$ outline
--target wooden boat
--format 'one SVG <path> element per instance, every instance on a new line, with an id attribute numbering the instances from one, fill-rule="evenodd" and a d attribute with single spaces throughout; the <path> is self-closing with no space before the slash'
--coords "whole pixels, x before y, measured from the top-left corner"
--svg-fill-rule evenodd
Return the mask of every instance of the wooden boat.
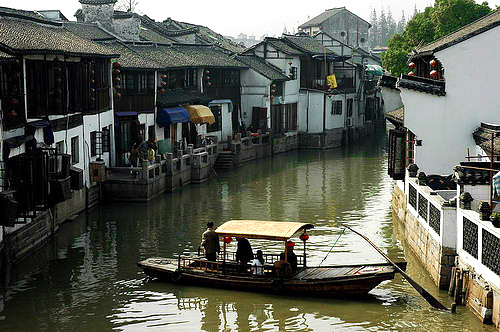
<path id="1" fill-rule="evenodd" d="M 298 294 L 314 296 L 342 298 L 346 296 L 350 298 L 364 296 L 383 281 L 393 279 L 397 269 L 389 263 L 308 267 L 306 263 L 306 241 L 309 237 L 306 231 L 314 226 L 306 223 L 244 220 L 233 220 L 225 223 L 215 230 L 224 242 L 222 257 L 216 262 L 208 261 L 201 257 L 155 258 L 150 258 L 137 263 L 148 276 L 170 282 L 197 285 L 220 288 L 291 295 Z M 253 275 L 250 268 L 242 270 L 239 264 L 235 260 L 235 254 L 226 250 L 226 244 L 231 242 L 232 237 L 244 237 L 250 239 L 260 239 L 280 241 L 285 242 L 285 254 L 284 264 L 287 264 L 288 251 L 286 243 L 293 235 L 302 232 L 301 239 L 304 243 L 304 255 L 297 255 L 297 272 L 286 274 L 276 270 L 275 262 L 280 260 L 280 254 L 265 254 L 264 275 Z M 405 271 L 406 262 L 396 264 Z"/>

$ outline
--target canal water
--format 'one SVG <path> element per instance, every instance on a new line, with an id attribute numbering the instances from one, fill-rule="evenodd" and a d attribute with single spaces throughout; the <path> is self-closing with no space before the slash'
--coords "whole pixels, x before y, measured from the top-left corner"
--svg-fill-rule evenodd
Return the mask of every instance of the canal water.
<path id="1" fill-rule="evenodd" d="M 208 183 L 189 186 L 172 194 L 166 194 L 148 204 L 117 204 L 99 207 L 64 225 L 56 237 L 41 251 L 4 273 L 0 297 L 0 331 L 201 331 L 493 331 L 490 327 L 482 326 L 467 309 L 459 306 L 457 315 L 433 311 L 411 286 L 399 276 L 378 286 L 366 300 L 360 301 L 281 296 L 176 285 L 148 280 L 136 266 L 136 261 L 153 256 L 170 257 L 179 253 L 187 254 L 197 251 L 206 223 L 213 220 L 217 226 L 230 219 L 287 220 L 313 223 L 316 227 L 310 232 L 308 264 L 339 264 L 384 262 L 383 258 L 357 235 L 344 230 L 341 223 L 348 224 L 365 234 L 395 260 L 408 260 L 408 273 L 449 306 L 450 300 L 445 292 L 439 292 L 397 235 L 397 229 L 392 222 L 390 205 L 392 182 L 386 174 L 386 138 L 382 132 L 377 137 L 343 150 L 294 152 L 250 163 L 230 173 L 222 173 Z M 282 251 L 281 244 L 253 242 L 253 250 L 261 248 L 267 253 Z M 340 236 L 336 246 L 331 247 Z"/>

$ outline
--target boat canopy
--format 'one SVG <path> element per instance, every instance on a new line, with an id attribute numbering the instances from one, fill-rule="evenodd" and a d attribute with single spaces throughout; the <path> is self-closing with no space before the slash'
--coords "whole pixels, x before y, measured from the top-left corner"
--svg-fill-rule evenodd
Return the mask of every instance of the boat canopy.
<path id="1" fill-rule="evenodd" d="M 218 234 L 222 236 L 228 236 L 243 237 L 253 239 L 265 239 L 270 240 L 285 241 L 301 230 L 305 230 L 313 228 L 314 226 L 308 223 L 290 222 L 266 221 L 250 220 L 231 220 L 218 227 L 215 231 Z"/>
<path id="2" fill-rule="evenodd" d="M 184 106 L 184 107 L 188 112 L 190 116 L 191 120 L 192 123 L 196 124 L 200 124 L 207 123 L 210 125 L 216 122 L 213 114 L 211 110 L 207 106 L 199 105 L 186 105 L 188 106 Z"/>

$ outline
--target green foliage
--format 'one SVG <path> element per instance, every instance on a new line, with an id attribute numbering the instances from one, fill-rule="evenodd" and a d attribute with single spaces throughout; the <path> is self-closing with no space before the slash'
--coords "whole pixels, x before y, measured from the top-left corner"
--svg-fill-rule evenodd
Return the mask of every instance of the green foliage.
<path id="1" fill-rule="evenodd" d="M 409 54 L 412 50 L 420 46 L 434 41 L 439 38 L 455 31 L 468 24 L 473 22 L 490 13 L 491 9 L 486 1 L 479 5 L 472 0 L 435 0 L 435 7 L 428 7 L 421 13 L 416 12 L 414 16 L 408 23 L 403 33 L 394 35 L 388 44 L 388 49 L 382 56 L 382 61 L 385 69 L 395 76 L 399 76 L 408 72 L 407 62 Z"/>
<path id="2" fill-rule="evenodd" d="M 500 212 L 493 212 L 490 216 L 490 220 L 500 220 Z"/>

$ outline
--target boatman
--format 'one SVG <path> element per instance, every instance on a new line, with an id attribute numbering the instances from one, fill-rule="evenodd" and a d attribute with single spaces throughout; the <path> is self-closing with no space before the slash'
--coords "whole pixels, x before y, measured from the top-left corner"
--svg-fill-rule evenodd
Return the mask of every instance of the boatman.
<path id="1" fill-rule="evenodd" d="M 213 222 L 207 222 L 207 229 L 202 235 L 201 247 L 203 247 L 207 261 L 217 261 L 217 253 L 220 252 L 220 246 L 219 239 L 217 233 L 213 230 L 214 224 Z"/>

